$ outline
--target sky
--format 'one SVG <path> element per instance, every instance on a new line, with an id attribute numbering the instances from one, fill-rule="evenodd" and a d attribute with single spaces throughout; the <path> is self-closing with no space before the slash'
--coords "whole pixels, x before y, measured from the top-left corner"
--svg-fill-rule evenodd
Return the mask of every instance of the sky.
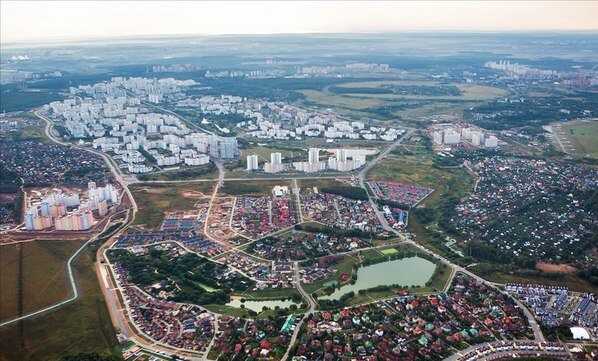
<path id="1" fill-rule="evenodd" d="M 497 31 L 598 30 L 598 1 L 366 1 L 243 1 L 237 2 L 209 1 L 46 1 L 0 0 L 0 42 L 5 43 L 96 38 L 125 37 L 148 35 L 171 35 L 194 34 L 202 35 L 229 34 L 320 33 L 363 33 L 440 30 L 467 31 Z"/>

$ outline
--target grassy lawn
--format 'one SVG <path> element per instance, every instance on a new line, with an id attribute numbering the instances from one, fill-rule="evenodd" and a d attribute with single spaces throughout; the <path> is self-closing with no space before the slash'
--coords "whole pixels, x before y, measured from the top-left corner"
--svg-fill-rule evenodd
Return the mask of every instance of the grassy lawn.
<path id="1" fill-rule="evenodd" d="M 485 278 L 490 281 L 500 283 L 524 283 L 541 284 L 559 286 L 567 286 L 570 290 L 580 292 L 587 292 L 598 293 L 598 287 L 580 278 L 574 273 L 569 273 L 565 274 L 559 273 L 558 274 L 552 273 L 521 273 L 516 270 L 508 271 L 502 269 L 502 265 L 498 265 L 494 267 L 491 264 L 489 268 L 487 264 L 479 264 L 470 268 L 471 271 Z"/>
<path id="2" fill-rule="evenodd" d="M 439 117 L 443 119 L 458 120 L 463 120 L 463 110 L 488 100 L 504 96 L 508 94 L 506 90 L 494 87 L 471 84 L 442 84 L 436 81 L 424 80 L 381 80 L 377 81 L 350 82 L 335 84 L 333 89 L 315 90 L 304 90 L 300 91 L 306 96 L 307 101 L 323 107 L 333 107 L 344 115 L 357 118 L 368 117 L 392 119 L 398 117 L 405 122 L 413 125 Z M 448 95 L 441 92 L 436 95 L 389 93 L 376 93 L 368 90 L 381 90 L 401 86 L 410 86 L 441 87 L 452 86 L 457 88 L 461 91 L 461 95 Z M 391 114 L 379 113 L 380 109 L 387 107 L 394 110 Z M 335 89 L 345 89 L 342 93 L 334 93 Z M 355 92 L 350 91 L 355 88 Z"/>
<path id="3" fill-rule="evenodd" d="M 221 194 L 236 195 L 252 194 L 255 195 L 270 195 L 274 186 L 278 185 L 291 187 L 290 182 L 285 180 L 253 180 L 248 179 L 243 181 L 225 181 L 223 185 L 219 190 Z"/>
<path id="4" fill-rule="evenodd" d="M 292 297 L 295 295 L 300 296 L 299 292 L 293 288 L 275 288 L 271 289 L 267 289 L 255 291 L 250 291 L 238 294 L 241 297 L 250 300 L 270 300 L 287 299 Z"/>
<path id="5" fill-rule="evenodd" d="M 209 304 L 202 306 L 211 311 L 220 314 L 228 315 L 236 317 L 245 318 L 254 318 L 249 314 L 249 310 L 244 308 L 231 307 L 231 306 L 215 304 Z"/>
<path id="6" fill-rule="evenodd" d="M 371 249 L 364 251 L 360 252 L 360 256 L 362 259 L 364 261 L 381 262 L 387 258 L 387 256 L 377 249 Z"/>
<path id="7" fill-rule="evenodd" d="M 211 163 L 207 165 L 188 167 L 157 172 L 139 176 L 138 178 L 143 181 L 155 180 L 162 181 L 182 180 L 199 179 L 216 179 L 218 176 L 217 168 Z"/>
<path id="8" fill-rule="evenodd" d="M 0 264 L 2 268 L 0 275 L 0 320 L 6 320 L 18 316 L 18 278 L 20 273 L 22 279 L 22 301 L 23 313 L 32 312 L 65 299 L 70 295 L 70 288 L 67 281 L 66 272 L 66 261 L 82 243 L 82 241 L 35 241 L 16 245 L 0 246 Z M 19 263 L 23 264 L 19 273 Z M 22 254 L 22 259 L 20 263 L 19 258 Z"/>
<path id="9" fill-rule="evenodd" d="M 477 105 L 480 102 L 470 101 L 464 101 L 452 102 L 435 100 L 428 102 L 424 101 L 420 106 L 414 107 L 410 107 L 393 112 L 394 115 L 416 126 L 421 126 L 422 122 L 428 122 L 432 119 L 438 119 L 463 120 L 463 113 L 464 109 Z"/>
<path id="10" fill-rule="evenodd" d="M 571 145 L 563 144 L 566 150 L 571 152 L 579 156 L 588 156 L 592 158 L 598 159 L 598 121 L 574 121 L 563 124 L 557 132 L 561 138 L 568 141 Z"/>
<path id="11" fill-rule="evenodd" d="M 422 99 L 445 100 L 487 100 L 507 95 L 508 92 L 499 88 L 481 85 L 469 84 L 448 84 L 456 87 L 461 91 L 462 95 L 428 95 L 390 94 L 360 93 L 358 89 L 372 89 L 381 88 L 394 85 L 401 86 L 426 86 L 430 87 L 448 85 L 446 84 L 441 84 L 435 81 L 428 81 L 424 80 L 420 81 L 390 80 L 377 81 L 354 82 L 335 85 L 338 88 L 356 88 L 356 93 L 345 93 L 350 97 L 358 94 L 361 97 L 376 99 L 392 100 L 401 99 Z"/>
<path id="12" fill-rule="evenodd" d="M 23 322 L 18 324 L 0 328 L 0 361 L 34 361 L 59 360 L 62 356 L 78 354 L 84 352 L 95 352 L 106 355 L 110 354 L 120 357 L 119 347 L 106 305 L 95 273 L 91 252 L 83 252 L 74 265 L 75 276 L 78 282 L 81 293 L 79 299 L 59 309 Z"/>
<path id="13" fill-rule="evenodd" d="M 336 95 L 334 94 L 316 90 L 304 90 L 299 91 L 306 96 L 307 100 L 326 107 L 337 107 L 355 110 L 361 110 L 378 106 L 383 105 L 386 101 L 364 96 L 356 97 L 352 96 Z"/>
<path id="14" fill-rule="evenodd" d="M 297 180 L 297 184 L 301 189 L 317 187 L 319 189 L 327 187 L 331 188 L 338 187 L 345 187 L 349 185 L 339 181 L 335 179 L 326 178 L 328 179 L 301 179 Z"/>
<path id="15" fill-rule="evenodd" d="M 277 310 L 271 309 L 259 312 L 257 315 L 249 313 L 249 309 L 243 308 L 233 307 L 225 305 L 211 304 L 203 306 L 208 310 L 219 314 L 227 315 L 235 317 L 255 319 L 266 319 L 277 315 Z M 295 312 L 303 312 L 305 311 L 299 308 Z"/>
<path id="16" fill-rule="evenodd" d="M 380 250 L 381 253 L 386 256 L 394 255 L 394 254 L 398 253 L 398 250 L 394 248 L 388 248 L 386 249 Z"/>
<path id="17" fill-rule="evenodd" d="M 136 216 L 134 225 L 143 225 L 147 228 L 156 228 L 161 224 L 165 212 L 177 210 L 191 210 L 199 198 L 203 195 L 209 196 L 214 183 L 212 182 L 198 182 L 196 183 L 180 184 L 176 183 L 155 185 L 151 184 L 137 184 L 130 187 L 132 193 L 137 203 L 139 211 Z"/>
<path id="18" fill-rule="evenodd" d="M 447 181 L 451 179 L 462 181 L 466 181 L 469 176 L 465 170 L 459 169 L 442 169 L 434 167 L 431 158 L 419 156 L 403 156 L 399 157 L 386 158 L 375 165 L 368 175 L 368 179 L 373 180 L 385 180 L 415 184 L 421 186 L 434 188 L 435 192 L 423 203 L 428 204 L 435 194 L 441 194 L 449 191 L 446 186 Z M 468 188 L 470 182 L 468 182 L 462 186 Z"/>

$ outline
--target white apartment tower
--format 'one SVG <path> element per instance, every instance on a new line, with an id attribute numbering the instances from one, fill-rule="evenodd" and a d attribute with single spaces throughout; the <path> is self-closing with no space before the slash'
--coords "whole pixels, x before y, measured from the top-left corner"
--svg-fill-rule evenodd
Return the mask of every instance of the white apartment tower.
<path id="1" fill-rule="evenodd" d="M 270 154 L 271 159 L 270 162 L 265 163 L 264 167 L 264 171 L 267 173 L 277 173 L 282 171 L 283 170 L 282 157 L 281 153 L 277 152 Z"/>
<path id="2" fill-rule="evenodd" d="M 319 162 L 319 149 L 317 148 L 309 148 L 308 153 L 308 163 L 313 164 Z"/>
<path id="3" fill-rule="evenodd" d="M 256 155 L 250 155 L 248 156 L 247 157 L 247 171 L 253 171 L 258 169 L 258 156 Z"/>

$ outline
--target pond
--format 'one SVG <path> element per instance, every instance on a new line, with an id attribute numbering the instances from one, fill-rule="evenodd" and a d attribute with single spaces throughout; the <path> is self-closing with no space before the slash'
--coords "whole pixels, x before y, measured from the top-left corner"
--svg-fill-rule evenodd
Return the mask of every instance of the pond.
<path id="1" fill-rule="evenodd" d="M 359 268 L 357 272 L 357 279 L 355 283 L 342 286 L 330 295 L 317 297 L 318 299 L 337 300 L 343 295 L 352 291 L 356 294 L 361 290 L 367 289 L 379 286 L 396 284 L 406 286 L 424 286 L 430 279 L 435 271 L 436 265 L 432 262 L 423 258 L 414 256 L 371 265 Z"/>
<path id="2" fill-rule="evenodd" d="M 246 300 L 243 304 L 240 298 L 232 298 L 230 302 L 225 305 L 229 306 L 239 308 L 244 305 L 246 309 L 252 310 L 256 312 L 261 312 L 264 306 L 266 306 L 273 310 L 277 306 L 281 308 L 287 308 L 294 304 L 298 306 L 301 305 L 296 303 L 291 300 L 266 300 L 258 301 Z"/>

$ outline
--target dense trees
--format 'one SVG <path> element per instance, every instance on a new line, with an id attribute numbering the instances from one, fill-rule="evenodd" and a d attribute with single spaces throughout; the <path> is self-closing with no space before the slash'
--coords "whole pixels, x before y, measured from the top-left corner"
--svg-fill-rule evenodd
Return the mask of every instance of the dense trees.
<path id="1" fill-rule="evenodd" d="M 347 186 L 336 186 L 332 187 L 321 187 L 320 192 L 334 194 L 342 196 L 346 198 L 358 200 L 369 200 L 366 192 L 363 188 L 359 187 Z"/>
<path id="2" fill-rule="evenodd" d="M 198 304 L 208 304 L 212 303 L 221 304 L 229 302 L 229 294 L 233 291 L 246 291 L 254 282 L 240 275 L 222 277 L 227 267 L 202 258 L 195 254 L 189 253 L 179 256 L 173 256 L 164 251 L 151 248 L 147 255 L 137 256 L 126 250 L 114 250 L 110 253 L 110 257 L 113 261 L 121 264 L 126 268 L 131 282 L 146 288 L 159 285 L 156 291 L 161 290 L 174 293 L 169 299 L 179 302 L 188 302 Z"/>

